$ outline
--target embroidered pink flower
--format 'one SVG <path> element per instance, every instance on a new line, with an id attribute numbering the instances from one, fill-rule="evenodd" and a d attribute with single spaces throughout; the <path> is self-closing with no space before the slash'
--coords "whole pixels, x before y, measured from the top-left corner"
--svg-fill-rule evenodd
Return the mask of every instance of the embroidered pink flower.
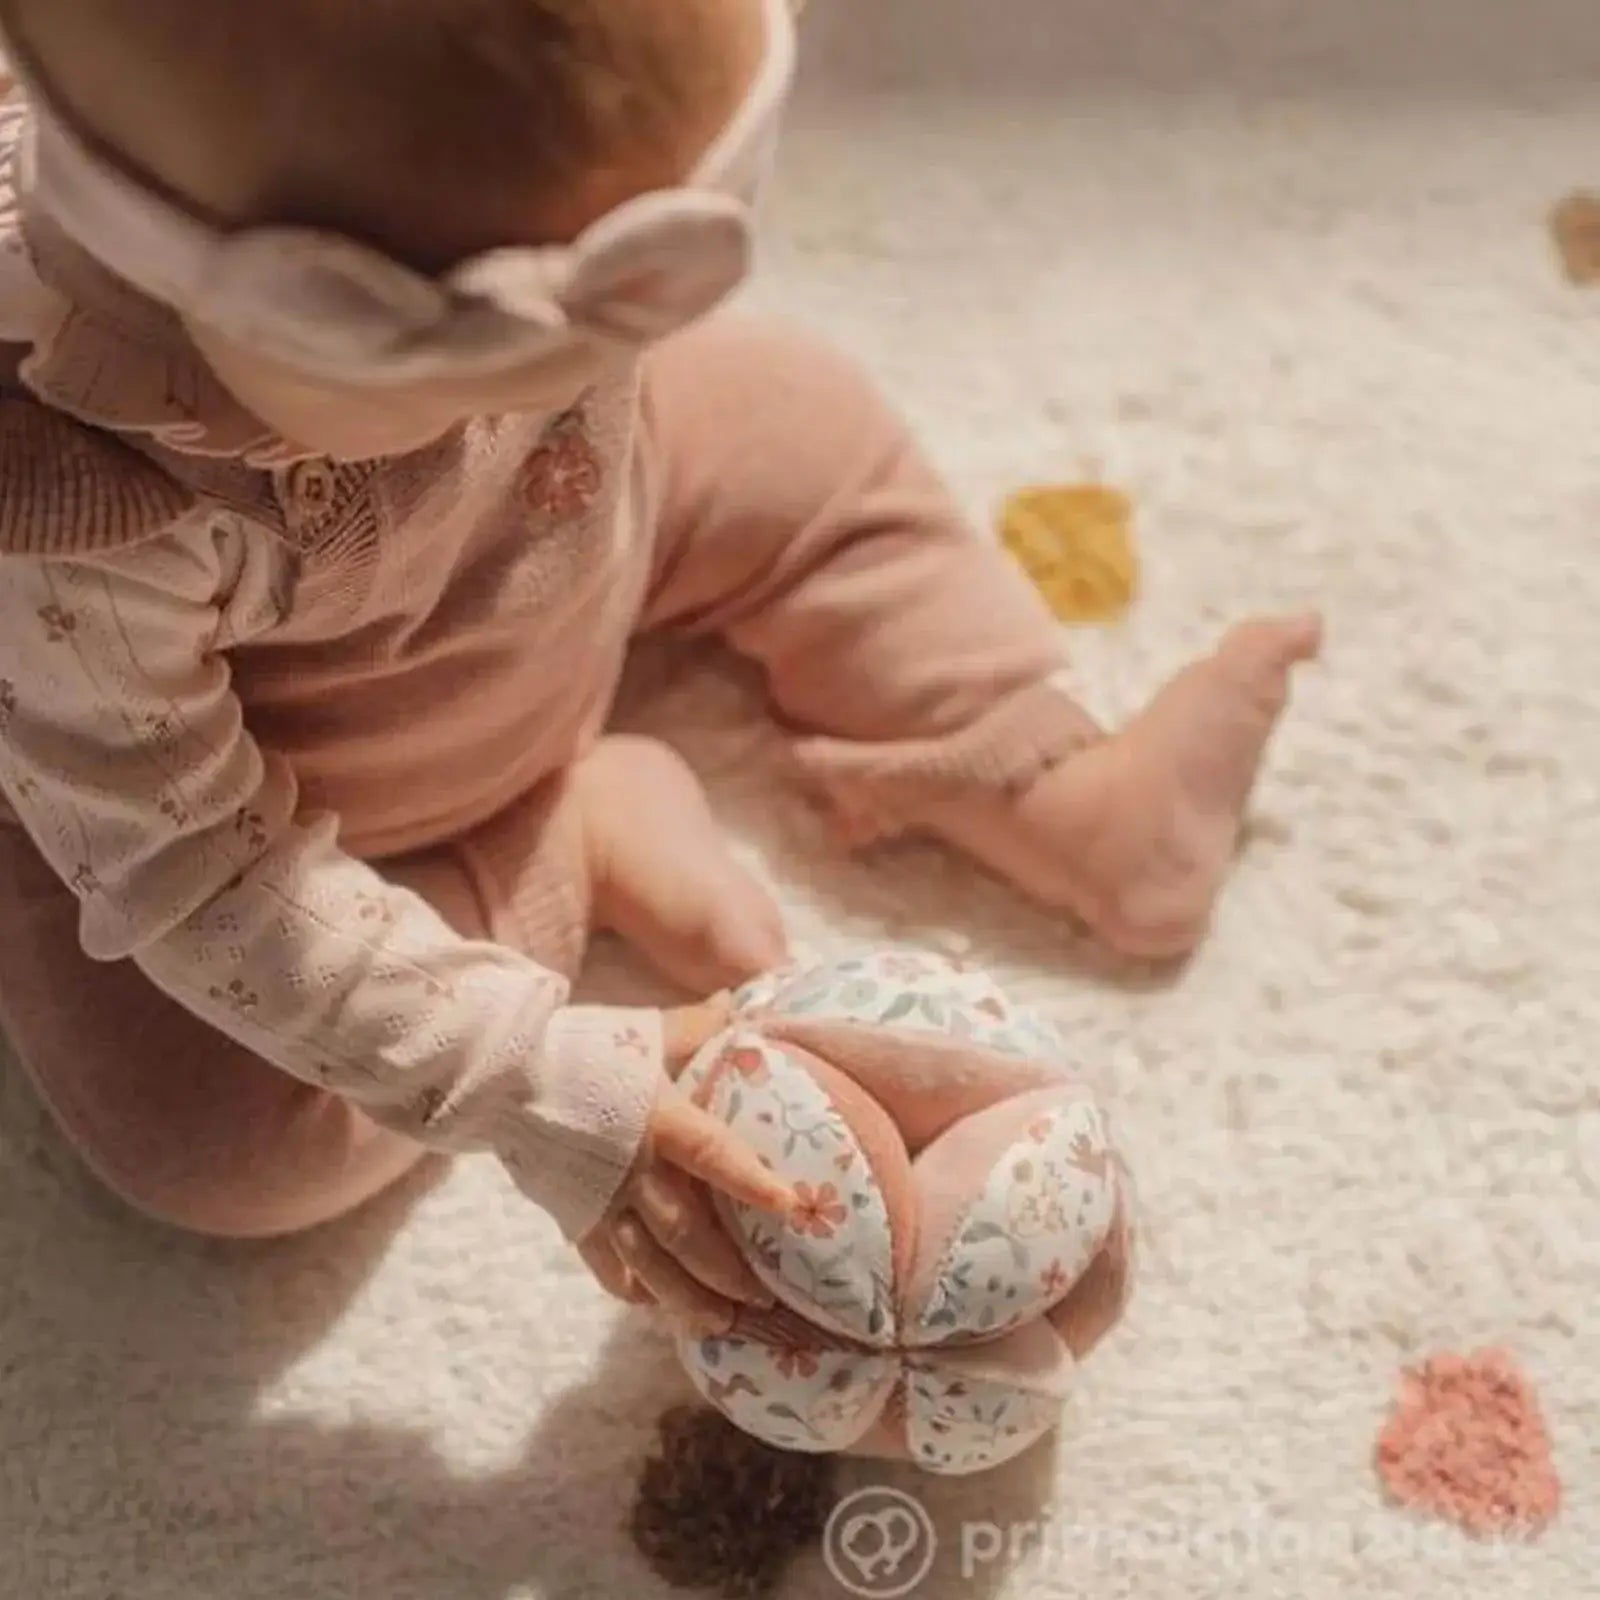
<path id="1" fill-rule="evenodd" d="M 759 1085 L 766 1083 L 771 1075 L 765 1056 L 760 1050 L 750 1047 L 741 1046 L 728 1051 L 723 1059 L 727 1064 L 749 1083 Z"/>
<path id="2" fill-rule="evenodd" d="M 1040 1284 L 1042 1292 L 1053 1297 L 1062 1296 L 1072 1284 L 1059 1260 L 1052 1260 L 1041 1276 Z"/>
<path id="3" fill-rule="evenodd" d="M 643 1032 L 636 1028 L 630 1027 L 614 1035 L 613 1045 L 619 1053 L 633 1055 L 643 1059 L 650 1055 L 650 1042 Z"/>
<path id="4" fill-rule="evenodd" d="M 808 1379 L 816 1374 L 819 1369 L 819 1363 L 815 1356 L 809 1352 L 798 1348 L 781 1348 L 773 1350 L 773 1358 L 778 1371 L 784 1378 L 791 1379 L 797 1376 Z"/>
<path id="5" fill-rule="evenodd" d="M 1054 1119 L 1050 1117 L 1041 1117 L 1032 1121 L 1027 1130 L 1027 1136 L 1032 1142 L 1042 1144 L 1048 1137 L 1054 1125 Z"/>
<path id="6" fill-rule="evenodd" d="M 827 1182 L 816 1188 L 802 1181 L 793 1184 L 797 1200 L 792 1215 L 792 1225 L 796 1231 L 824 1239 L 832 1237 L 847 1219 L 849 1214 L 834 1185 Z"/>
<path id="7" fill-rule="evenodd" d="M 573 518 L 588 510 L 602 489 L 603 476 L 600 458 L 587 434 L 585 420 L 581 412 L 571 412 L 556 421 L 525 467 L 522 489 L 526 503 L 536 513 L 558 519 Z"/>

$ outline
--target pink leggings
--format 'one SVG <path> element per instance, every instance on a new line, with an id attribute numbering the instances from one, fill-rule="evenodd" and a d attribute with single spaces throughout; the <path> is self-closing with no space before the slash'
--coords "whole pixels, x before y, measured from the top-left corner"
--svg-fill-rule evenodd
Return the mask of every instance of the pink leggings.
<path id="1" fill-rule="evenodd" d="M 719 636 L 764 668 L 776 712 L 800 733 L 799 756 L 862 832 L 892 828 L 913 794 L 1010 785 L 1070 749 L 1082 725 L 1048 680 L 1061 666 L 1059 632 L 1033 591 L 993 548 L 975 537 L 893 413 L 851 365 L 812 339 L 732 321 L 707 325 L 661 348 L 648 362 L 641 447 L 654 506 L 657 557 L 639 627 Z M 16 827 L 0 823 L 0 1024 L 61 1126 L 104 1182 L 141 1209 L 195 1231 L 232 1237 L 289 1234 L 341 1215 L 392 1183 L 423 1155 L 419 1147 L 378 1129 L 347 1103 L 291 1079 L 215 1033 L 158 992 L 133 965 L 95 966 L 78 949 L 76 904 Z M 520 938 L 544 964 L 575 972 L 588 930 L 587 888 L 545 826 L 555 775 L 478 834 L 384 866 L 388 875 L 423 894 L 464 935 Z M 534 898 L 552 908 L 545 918 L 501 914 Z"/>

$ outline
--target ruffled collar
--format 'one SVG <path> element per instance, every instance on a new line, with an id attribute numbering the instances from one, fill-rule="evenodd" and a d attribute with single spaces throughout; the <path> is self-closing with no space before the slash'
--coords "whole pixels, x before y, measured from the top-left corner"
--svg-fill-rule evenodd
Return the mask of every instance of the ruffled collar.
<path id="1" fill-rule="evenodd" d="M 0 105 L 0 340 L 28 349 L 17 370 L 21 382 L 38 400 L 87 424 L 140 438 L 178 454 L 240 461 L 267 471 L 314 458 L 316 453 L 283 438 L 243 406 L 218 379 L 188 337 L 177 315 L 108 271 L 28 202 L 19 172 L 28 107 L 20 94 Z"/>

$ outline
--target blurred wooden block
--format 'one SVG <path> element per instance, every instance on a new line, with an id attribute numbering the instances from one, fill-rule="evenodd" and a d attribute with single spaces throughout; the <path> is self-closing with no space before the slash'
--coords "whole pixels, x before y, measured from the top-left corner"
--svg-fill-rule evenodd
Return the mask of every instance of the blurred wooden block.
<path id="1" fill-rule="evenodd" d="M 1600 195 L 1578 192 L 1567 197 L 1554 208 L 1550 220 L 1550 228 L 1568 280 L 1579 287 L 1600 284 Z"/>
<path id="2" fill-rule="evenodd" d="M 1131 530 L 1133 508 L 1129 499 L 1119 491 L 1093 484 L 1029 488 L 1010 497 L 1001 514 L 1001 540 L 1063 622 L 1114 622 L 1128 610 L 1138 589 L 1139 565 Z"/>

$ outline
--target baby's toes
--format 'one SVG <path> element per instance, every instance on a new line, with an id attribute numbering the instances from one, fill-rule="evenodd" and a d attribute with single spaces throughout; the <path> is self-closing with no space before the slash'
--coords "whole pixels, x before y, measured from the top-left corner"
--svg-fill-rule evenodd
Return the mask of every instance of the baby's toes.
<path id="1" fill-rule="evenodd" d="M 1321 651 L 1324 628 L 1320 614 L 1308 612 L 1288 616 L 1254 618 L 1234 626 L 1221 643 L 1218 654 L 1237 669 L 1248 674 L 1266 677 L 1280 676 L 1296 665 L 1314 659 Z"/>
<path id="2" fill-rule="evenodd" d="M 1231 694 L 1242 698 L 1275 718 L 1287 701 L 1293 669 L 1319 655 L 1323 637 L 1323 622 L 1313 613 L 1293 617 L 1252 619 L 1233 628 L 1220 644 L 1211 668 L 1220 670 L 1212 681 L 1218 688 L 1229 686 Z"/>

